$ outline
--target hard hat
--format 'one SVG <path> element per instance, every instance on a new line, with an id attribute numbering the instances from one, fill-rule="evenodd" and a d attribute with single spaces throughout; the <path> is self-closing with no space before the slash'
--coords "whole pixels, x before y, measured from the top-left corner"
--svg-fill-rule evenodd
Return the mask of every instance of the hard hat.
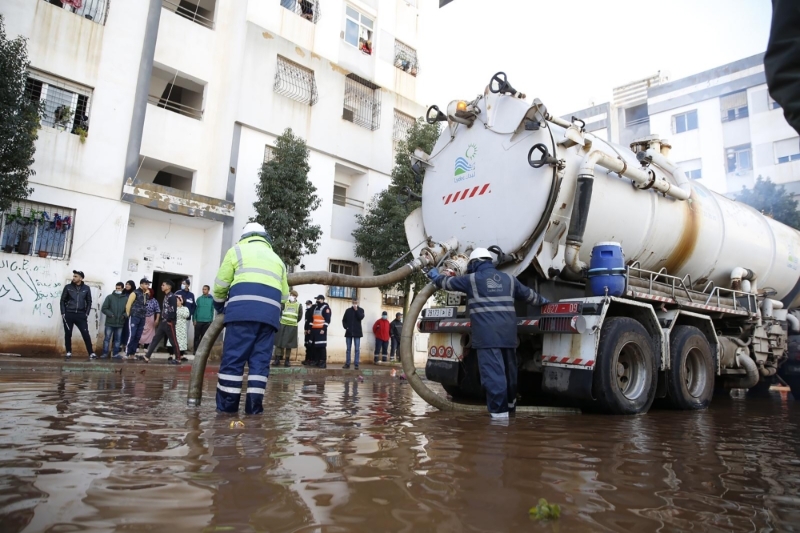
<path id="1" fill-rule="evenodd" d="M 240 240 L 252 236 L 260 236 L 265 238 L 271 245 L 272 241 L 271 238 L 265 228 L 261 224 L 254 222 L 249 222 L 244 226 Z"/>
<path id="2" fill-rule="evenodd" d="M 469 258 L 469 261 L 478 260 L 493 260 L 491 253 L 487 249 L 483 248 L 477 248 L 472 251 Z"/>

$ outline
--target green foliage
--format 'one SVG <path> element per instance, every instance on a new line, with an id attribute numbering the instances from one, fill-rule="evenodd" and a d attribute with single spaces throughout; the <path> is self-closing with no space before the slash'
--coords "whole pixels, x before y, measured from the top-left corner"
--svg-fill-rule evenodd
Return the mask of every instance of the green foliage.
<path id="1" fill-rule="evenodd" d="M 28 186 L 28 178 L 35 173 L 30 167 L 34 162 L 35 142 L 38 133 L 41 104 L 30 102 L 25 95 L 25 86 L 29 64 L 25 40 L 21 36 L 11 41 L 7 38 L 2 14 L 0 16 L 0 84 L 0 160 L 0 211 L 7 211 L 14 202 L 28 197 L 32 191 Z"/>
<path id="2" fill-rule="evenodd" d="M 554 520 L 560 517 L 561 510 L 559 504 L 548 504 L 547 499 L 541 498 L 538 503 L 538 505 L 529 509 L 529 515 L 533 518 L 539 520 Z"/>
<path id="3" fill-rule="evenodd" d="M 310 167 L 308 163 L 309 150 L 304 140 L 296 135 L 288 128 L 276 140 L 272 159 L 264 164 L 259 176 L 260 180 L 256 188 L 257 198 L 253 205 L 257 215 L 249 220 L 263 225 L 272 237 L 274 251 L 289 266 L 299 265 L 302 256 L 316 253 L 322 233 L 320 226 L 311 224 L 311 213 L 319 207 L 321 200 L 315 193 L 317 189 L 308 178 Z"/>
<path id="4" fill-rule="evenodd" d="M 765 215 L 796 229 L 800 229 L 800 212 L 798 212 L 798 201 L 793 199 L 786 191 L 784 185 L 777 185 L 771 182 L 770 178 L 765 179 L 759 176 L 752 190 L 743 187 L 741 192 L 737 194 L 736 199 L 753 207 Z"/>
<path id="5" fill-rule="evenodd" d="M 404 228 L 404 222 L 407 216 L 421 204 L 417 201 L 409 200 L 403 203 L 399 199 L 407 200 L 408 196 L 404 191 L 407 186 L 414 194 L 421 195 L 421 182 L 417 183 L 411 167 L 411 155 L 418 147 L 427 153 L 431 152 L 439 134 L 439 124 L 429 125 L 420 118 L 409 130 L 407 140 L 398 143 L 391 183 L 388 189 L 376 195 L 369 204 L 365 215 L 357 215 L 358 228 L 352 234 L 356 242 L 355 252 L 357 256 L 366 259 L 377 276 L 390 271 L 389 265 L 409 251 Z M 399 284 L 381 287 L 384 292 L 392 289 L 402 291 L 405 297 L 406 312 L 409 304 L 409 295 L 412 287 L 423 287 L 428 281 L 422 273 L 416 273 Z M 413 258 L 408 256 L 392 268 L 398 268 Z"/>

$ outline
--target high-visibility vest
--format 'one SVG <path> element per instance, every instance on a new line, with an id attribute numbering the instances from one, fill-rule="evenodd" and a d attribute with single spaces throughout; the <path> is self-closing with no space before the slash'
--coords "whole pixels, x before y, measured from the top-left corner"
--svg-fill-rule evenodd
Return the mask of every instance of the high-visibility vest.
<path id="1" fill-rule="evenodd" d="M 280 324 L 288 326 L 297 326 L 299 321 L 300 313 L 300 302 L 287 302 L 284 307 L 280 320 Z"/>
<path id="2" fill-rule="evenodd" d="M 327 325 L 325 318 L 323 314 L 328 307 L 326 303 L 320 308 L 315 307 L 312 316 L 312 329 L 324 329 Z"/>

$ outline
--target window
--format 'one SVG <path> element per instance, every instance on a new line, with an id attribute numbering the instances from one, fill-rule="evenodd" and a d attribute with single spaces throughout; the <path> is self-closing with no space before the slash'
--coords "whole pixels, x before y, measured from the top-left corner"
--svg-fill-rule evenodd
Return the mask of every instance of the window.
<path id="1" fill-rule="evenodd" d="M 774 147 L 776 160 L 778 164 L 786 163 L 800 160 L 800 137 L 795 137 L 793 138 L 787 139 L 775 142 Z"/>
<path id="2" fill-rule="evenodd" d="M 70 0 L 66 1 L 60 0 L 43 0 L 47 3 L 57 6 L 86 19 L 101 24 L 105 24 L 108 12 L 108 0 L 77 0 Z"/>
<path id="3" fill-rule="evenodd" d="M 43 106 L 43 113 L 41 117 L 41 125 L 84 136 L 88 133 L 89 109 L 92 92 L 90 88 L 78 85 L 42 72 L 30 69 L 26 83 L 25 94 L 28 99 L 35 102 L 41 102 Z"/>
<path id="4" fill-rule="evenodd" d="M 752 170 L 752 163 L 751 146 L 749 144 L 726 148 L 726 164 L 728 174 L 740 171 Z"/>
<path id="5" fill-rule="evenodd" d="M 691 110 L 689 112 L 673 116 L 673 131 L 677 134 L 696 129 L 698 128 L 697 110 Z"/>
<path id="6" fill-rule="evenodd" d="M 747 95 L 746 90 L 735 92 L 720 97 L 721 117 L 722 122 L 728 122 L 748 117 Z"/>
<path id="7" fill-rule="evenodd" d="M 414 118 L 395 109 L 394 114 L 393 141 L 403 141 L 407 140 L 409 131 L 416 122 Z"/>
<path id="8" fill-rule="evenodd" d="M 305 19 L 316 24 L 320 15 L 319 0 L 281 0 L 281 6 L 295 13 Z"/>
<path id="9" fill-rule="evenodd" d="M 374 21 L 350 6 L 346 6 L 346 23 L 344 39 L 348 43 L 354 46 L 367 55 L 371 55 L 373 50 L 373 39 Z"/>
<path id="10" fill-rule="evenodd" d="M 279 55 L 277 61 L 277 68 L 273 90 L 277 93 L 302 103 L 312 106 L 318 101 L 318 96 L 314 72 Z"/>
<path id="11" fill-rule="evenodd" d="M 768 95 L 768 109 L 770 110 L 781 109 L 781 107 L 779 103 L 775 101 L 772 97 Z"/>
<path id="12" fill-rule="evenodd" d="M 37 254 L 41 257 L 47 257 L 68 260 L 70 255 L 75 217 L 75 210 L 46 204 L 23 201 L 15 204 L 0 217 L 0 251 L 7 253 L 15 252 L 22 255 L 32 255 Z"/>
<path id="13" fill-rule="evenodd" d="M 333 205 L 354 207 L 364 209 L 364 202 L 347 196 L 347 187 L 342 185 L 335 184 L 333 192 Z"/>
<path id="14" fill-rule="evenodd" d="M 404 294 L 400 291 L 394 288 L 382 293 L 383 306 L 398 307 L 404 307 L 405 299 Z M 393 319 L 395 317 L 390 317 Z"/>
<path id="15" fill-rule="evenodd" d="M 679 163 L 679 167 L 685 174 L 689 179 L 693 179 L 697 180 L 702 178 L 702 167 L 700 158 Z"/>
<path id="16" fill-rule="evenodd" d="M 351 276 L 358 276 L 358 264 L 350 261 L 331 260 L 329 264 L 329 272 Z M 330 286 L 328 290 L 328 296 L 334 298 L 342 298 L 351 299 L 357 297 L 357 289 L 352 287 L 346 287 Z"/>
<path id="17" fill-rule="evenodd" d="M 273 160 L 274 156 L 274 149 L 273 147 L 269 145 L 265 145 L 265 147 L 263 163 L 264 164 L 268 163 Z"/>
<path id="18" fill-rule="evenodd" d="M 646 103 L 625 109 L 626 127 L 628 127 L 643 124 L 649 122 L 648 108 Z"/>
<path id="19" fill-rule="evenodd" d="M 416 50 L 401 42 L 402 41 L 395 40 L 395 67 L 416 77 L 419 67 Z"/>
<path id="20" fill-rule="evenodd" d="M 214 16 L 216 0 L 198 0 L 194 1 L 182 0 L 162 0 L 162 7 L 177 14 L 182 17 L 195 23 L 210 29 L 214 29 Z"/>
<path id="21" fill-rule="evenodd" d="M 378 129 L 380 125 L 381 102 L 380 97 L 380 87 L 354 74 L 349 74 L 345 80 L 345 90 L 343 118 L 358 125 L 373 131 Z"/>

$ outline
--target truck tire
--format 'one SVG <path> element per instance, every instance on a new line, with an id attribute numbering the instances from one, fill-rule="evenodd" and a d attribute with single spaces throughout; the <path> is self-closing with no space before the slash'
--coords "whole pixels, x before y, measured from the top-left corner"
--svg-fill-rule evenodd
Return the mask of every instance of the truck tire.
<path id="1" fill-rule="evenodd" d="M 658 366 L 651 338 L 643 326 L 634 319 L 626 317 L 613 317 L 606 320 L 602 327 L 593 378 L 593 391 L 599 407 L 604 411 L 611 414 L 629 415 L 646 413 L 652 404 L 656 391 Z"/>
<path id="2" fill-rule="evenodd" d="M 715 378 L 714 365 L 711 348 L 704 334 L 695 326 L 679 325 L 673 330 L 670 343 L 670 368 L 667 372 L 667 396 L 673 408 L 684 410 L 697 410 L 707 408 L 713 395 Z"/>

